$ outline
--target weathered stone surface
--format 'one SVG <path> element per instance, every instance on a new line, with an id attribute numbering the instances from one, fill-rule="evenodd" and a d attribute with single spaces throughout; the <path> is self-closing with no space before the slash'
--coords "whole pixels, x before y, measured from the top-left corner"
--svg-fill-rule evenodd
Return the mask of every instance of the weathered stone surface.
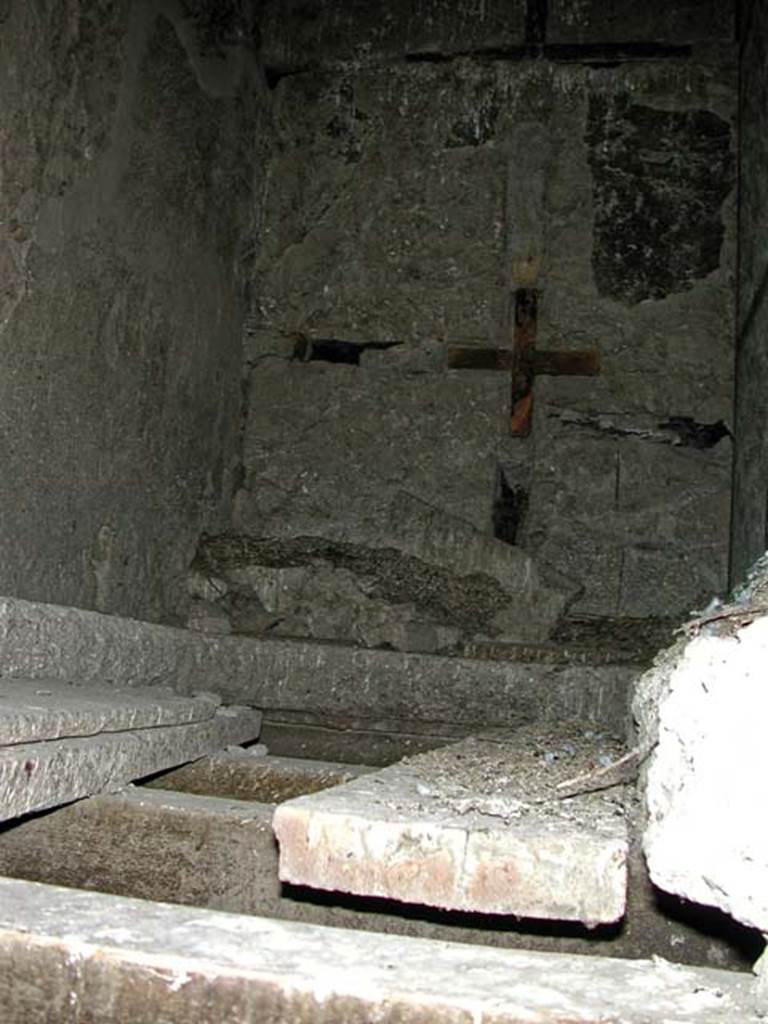
<path id="1" fill-rule="evenodd" d="M 153 788 L 245 801 L 273 803 L 325 789 L 349 781 L 372 770 L 366 767 L 327 761 L 275 756 L 271 755 L 253 756 L 250 751 L 219 752 L 163 774 L 147 785 Z"/>
<path id="2" fill-rule="evenodd" d="M 0 828 L 0 874 L 41 882 L 146 899 L 187 904 L 315 924 L 508 948 L 632 957 L 666 956 L 675 962 L 744 969 L 753 962 L 759 945 L 738 934 L 725 939 L 719 919 L 704 925 L 700 917 L 688 920 L 675 905 L 660 909 L 657 892 L 648 883 L 641 855 L 635 850 L 630 856 L 627 916 L 621 925 L 581 929 L 571 923 L 561 928 L 490 915 L 442 914 L 430 909 L 398 906 L 284 886 L 278 879 L 278 849 L 272 830 L 273 806 L 254 802 L 268 797 L 282 799 L 350 779 L 356 771 L 349 766 L 267 757 L 258 759 L 244 753 L 211 756 L 164 775 L 160 781 L 186 788 L 184 793 L 131 787 L 117 794 L 98 796 Z"/>
<path id="3" fill-rule="evenodd" d="M 275 913 L 280 894 L 275 845 L 271 827 L 272 807 L 266 804 L 138 787 L 131 787 L 115 794 L 95 796 L 46 815 L 38 815 L 0 831 L 0 874 L 78 888 L 241 913 Z"/>
<path id="4" fill-rule="evenodd" d="M 524 39 L 526 8 L 523 0 L 489 0 L 480 7 L 471 0 L 460 0 L 447 6 L 439 0 L 428 0 L 416 6 L 406 0 L 375 0 L 364 5 L 351 5 L 338 0 L 328 3 L 270 0 L 259 14 L 262 39 L 261 59 L 275 72 L 308 67 L 334 67 L 352 62 L 358 66 L 413 54 L 437 55 L 497 48 L 521 43 Z"/>
<path id="5" fill-rule="evenodd" d="M 556 562 L 562 571 L 585 581 L 584 593 L 573 606 L 586 613 L 644 618 L 665 611 L 682 619 L 696 603 L 726 587 L 731 479 L 730 470 L 732 446 L 730 438 L 722 435 L 710 448 L 680 443 L 678 433 L 660 428 L 663 423 L 660 406 L 656 416 L 639 410 L 634 416 L 614 417 L 577 412 L 578 408 L 610 407 L 615 400 L 609 389 L 549 382 L 541 384 L 538 400 L 546 404 L 538 423 L 537 448 L 547 446 L 547 461 L 535 467 L 530 499 L 544 510 L 537 524 L 531 523 L 531 534 L 542 531 L 536 547 L 537 558 Z M 648 530 L 654 524 L 652 539 Z"/>
<path id="6" fill-rule="evenodd" d="M 4 598 L 0 600 L 0 671 L 8 677 L 104 683 L 107 679 L 120 686 L 168 685 L 181 694 L 214 689 L 223 699 L 269 710 L 311 712 L 320 720 L 343 720 L 345 726 L 385 731 L 397 720 L 412 730 L 452 724 L 465 736 L 478 727 L 514 726 L 533 721 L 584 718 L 610 730 L 622 730 L 626 724 L 631 683 L 636 673 L 632 666 L 545 664 L 529 661 L 499 662 L 360 649 L 326 644 L 211 636 L 73 609 Z"/>
<path id="7" fill-rule="evenodd" d="M 454 651 L 467 639 L 492 637 L 505 642 L 546 641 L 567 604 L 578 592 L 577 586 L 561 579 L 548 585 L 525 552 L 490 536 L 406 492 L 397 492 L 377 527 L 371 522 L 367 545 L 315 536 L 273 537 L 228 534 L 203 538 L 195 558 L 192 581 L 198 593 L 206 585 L 230 618 L 235 632 L 339 640 L 369 647 L 391 647 L 399 650 Z M 325 527 L 334 535 L 341 527 Z"/>
<path id="8" fill-rule="evenodd" d="M 359 1024 L 375 1015 L 385 1024 L 425 1021 L 453 1024 L 480 1016 L 505 1024 L 555 1024 L 566 1019 L 576 1024 L 594 1024 L 612 1017 L 628 1024 L 754 1022 L 749 978 L 731 972 L 678 967 L 663 961 L 628 961 L 483 949 L 459 944 L 358 933 L 165 905 L 3 879 L 0 883 L 0 1006 L 6 1024 L 41 1024 L 45 1021 L 78 1021 L 85 1013 L 108 1024 L 128 1024 L 161 1018 L 171 1024 L 207 1017 L 241 1022 L 268 1017 L 277 1023 L 330 1021 Z"/>
<path id="9" fill-rule="evenodd" d="M 503 146 L 492 143 L 516 117 L 519 94 L 534 76 L 525 75 L 520 86 L 501 68 L 462 62 L 458 65 L 403 64 L 331 75 L 302 75 L 283 80 L 276 91 L 276 127 L 280 148 L 270 169 L 282 188 L 269 191 L 264 213 L 264 245 L 255 267 L 260 325 L 313 337 L 360 341 L 406 342 L 453 340 L 485 342 L 499 340 L 507 303 L 501 277 L 504 273 L 504 207 L 507 161 Z"/>
<path id="10" fill-rule="evenodd" d="M 515 541 L 535 560 L 585 584 L 575 612 L 610 616 L 660 614 L 677 615 L 726 583 L 730 441 L 725 433 L 712 449 L 684 448 L 672 434 L 669 447 L 621 434 L 604 445 L 569 416 L 617 416 L 641 432 L 671 421 L 726 428 L 732 423 L 732 271 L 734 258 L 733 137 L 735 70 L 730 47 L 717 53 L 696 49 L 691 57 L 591 69 L 543 60 L 420 64 L 285 78 L 277 85 L 282 150 L 273 168 L 286 190 L 273 192 L 265 210 L 265 248 L 254 269 L 254 325 L 280 339 L 299 337 L 399 344 L 382 352 L 363 348 L 359 367 L 291 361 L 288 347 L 250 363 L 252 394 L 245 485 L 237 499 L 239 529 L 292 536 L 354 526 L 357 543 L 372 543 L 377 516 L 391 501 L 393 484 L 491 534 L 499 476 L 520 501 Z M 476 376 L 433 362 L 409 363 L 409 353 L 452 343 L 511 345 L 510 290 L 521 284 L 539 287 L 539 347 L 553 351 L 600 350 L 601 375 L 588 379 L 538 378 L 533 433 L 527 441 L 508 437 L 509 384 L 476 383 L 477 404 L 432 397 L 460 387 L 452 378 Z M 661 6 L 632 17 L 657 39 L 658 17 L 673 37 L 681 25 L 703 27 L 715 10 L 708 5 L 700 20 L 687 7 L 681 23 Z M 550 22 L 587 20 L 598 31 L 590 5 L 557 5 Z M 317 122 L 335 125 L 326 138 L 316 133 Z M 678 521 L 670 534 L 670 511 L 678 506 Z M 489 410 L 495 408 L 505 421 L 499 429 Z M 631 537 L 622 521 L 630 509 Z M 399 437 L 394 457 L 388 440 Z"/>
<path id="11" fill-rule="evenodd" d="M 692 638 L 673 647 L 640 682 L 633 706 L 641 727 L 641 742 L 653 746 L 643 788 L 647 817 L 643 843 L 653 881 L 663 889 L 704 904 L 717 906 L 741 921 L 768 933 L 768 850 L 765 839 L 765 808 L 768 804 L 768 783 L 764 763 L 764 727 L 768 706 L 764 669 L 768 652 L 768 575 L 765 558 L 758 566 L 752 583 L 732 605 L 712 607 L 710 622 L 704 612 L 701 625 L 692 627 Z"/>
<path id="12" fill-rule="evenodd" d="M 451 909 L 559 920 L 578 920 L 590 924 L 617 921 L 624 913 L 626 895 L 627 825 L 613 795 L 590 793 L 562 800 L 557 796 L 557 782 L 586 772 L 596 758 L 618 759 L 621 746 L 574 726 L 566 729 L 519 729 L 514 735 L 493 741 L 474 739 L 413 758 L 325 792 L 286 801 L 275 810 L 274 827 L 280 846 L 280 877 L 287 882 Z"/>
<path id="13" fill-rule="evenodd" d="M 743 5 L 741 31 L 742 36 L 739 199 L 740 203 L 739 276 L 737 326 L 735 435 L 737 440 L 735 454 L 732 535 L 732 584 L 742 579 L 750 566 L 765 550 L 768 517 L 768 408 L 765 397 L 768 381 L 768 351 L 764 343 L 768 330 L 768 290 L 765 283 L 768 277 L 768 178 L 764 172 L 768 159 L 768 9 L 763 1 Z"/>
<path id="14" fill-rule="evenodd" d="M 181 577 L 201 529 L 218 529 L 228 522 L 239 417 L 241 288 L 233 264 L 239 240 L 248 230 L 253 138 L 261 138 L 259 92 L 247 73 L 254 60 L 247 46 L 225 46 L 205 55 L 178 2 L 93 4 L 87 0 L 40 6 L 15 1 L 1 5 L 0 90 L 4 101 L 0 131 L 0 344 L 0 425 L 3 471 L 0 481 L 0 591 L 166 621 L 175 619 Z"/>
<path id="15" fill-rule="evenodd" d="M 255 740 L 259 735 L 261 714 L 251 709 L 230 707 L 218 709 L 214 718 L 206 722 L 141 729 L 128 732 L 33 743 L 24 743 L 0 748 L 0 819 L 4 820 L 47 808 L 99 792 L 118 789 L 131 781 L 202 756 L 224 746 Z"/>
<path id="16" fill-rule="evenodd" d="M 367 370 L 363 367 L 275 360 L 261 363 L 251 376 L 249 416 L 245 440 L 246 488 L 238 497 L 236 528 L 260 536 L 326 536 L 361 543 L 384 532 L 387 511 L 396 494 L 404 490 L 484 531 L 488 532 L 497 450 L 504 435 L 510 385 L 504 374 L 451 372 L 446 374 L 403 375 L 393 370 Z"/>
<path id="17" fill-rule="evenodd" d="M 609 7 L 599 0 L 552 0 L 549 5 L 547 25 L 547 40 L 554 43 L 606 43 L 649 42 L 692 43 L 704 41 L 718 41 L 725 44 L 732 43 L 734 35 L 734 10 L 732 5 L 716 0 L 699 0 L 670 3 L 663 0 L 655 0 L 639 5 L 633 0 L 612 0 Z"/>
<path id="18" fill-rule="evenodd" d="M 154 690 L 85 687 L 48 682 L 0 679 L 0 746 L 18 743 L 169 725 L 206 721 L 216 716 L 216 702 L 203 698 L 190 700 Z"/>
<path id="19" fill-rule="evenodd" d="M 694 280 L 703 278 L 719 268 L 724 232 L 721 207 L 735 183 L 735 161 L 730 124 L 708 110 L 668 111 L 633 102 L 629 94 L 591 95 L 586 138 L 590 148 L 595 224 L 593 271 L 598 292 L 617 301 L 633 304 L 690 288 Z"/>

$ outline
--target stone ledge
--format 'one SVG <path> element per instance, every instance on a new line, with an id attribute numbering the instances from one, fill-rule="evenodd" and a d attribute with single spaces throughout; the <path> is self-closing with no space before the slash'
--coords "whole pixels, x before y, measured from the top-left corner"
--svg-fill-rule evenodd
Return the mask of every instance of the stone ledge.
<path id="1" fill-rule="evenodd" d="M 558 800 L 556 783 L 583 774 L 600 756 L 617 760 L 622 751 L 617 743 L 573 723 L 568 727 L 531 727 L 499 739 L 473 739 L 419 755 L 341 786 L 279 805 L 273 824 L 280 844 L 280 878 L 291 883 L 434 906 L 445 909 L 597 924 L 614 922 L 623 916 L 626 900 L 628 833 L 624 804 L 613 792 L 585 794 Z"/>
<path id="2" fill-rule="evenodd" d="M 244 708 L 223 708 L 209 722 L 157 727 L 126 732 L 21 744 L 0 748 L 0 821 L 55 806 L 103 791 L 115 791 L 131 781 L 202 756 L 224 746 L 246 742 L 258 738 L 262 715 L 257 711 Z"/>
<path id="3" fill-rule="evenodd" d="M 381 1024 L 464 1024 L 472 1020 L 506 1024 L 596 1024 L 614 1019 L 626 1024 L 757 1024 L 751 1009 L 753 979 L 732 972 L 674 966 L 665 961 L 630 961 L 569 955 L 491 950 L 459 944 L 345 931 L 127 899 L 0 878 L 0 1014 L 5 1024 L 30 1024 L 37 1021 L 78 1022 L 88 1018 L 110 1024 L 135 1024 L 162 1019 L 169 1024 L 188 1024 L 189 1020 L 271 1021 L 278 1024 L 361 1024 L 374 1018 Z"/>
<path id="4" fill-rule="evenodd" d="M 114 687 L 88 687 L 36 680 L 0 679 L 0 746 L 11 744 L 161 726 L 185 724 L 210 720 L 215 716 L 217 704 L 214 699 L 197 698 L 192 700 L 158 690 L 122 689 Z"/>
<path id="5" fill-rule="evenodd" d="M 539 664 L 526 661 L 498 662 L 357 648 L 311 642 L 203 636 L 189 631 L 71 608 L 36 603 L 0 597 L 0 672 L 3 676 L 100 684 L 108 679 L 118 686 L 165 685 L 185 694 L 214 689 L 224 700 L 276 711 L 317 712 L 326 719 L 343 717 L 376 730 L 382 720 L 408 722 L 414 731 L 440 724 L 461 722 L 465 735 L 481 727 L 514 727 L 536 720 L 587 718 L 606 729 L 623 730 L 628 722 L 631 685 L 638 671 L 629 666 Z"/>

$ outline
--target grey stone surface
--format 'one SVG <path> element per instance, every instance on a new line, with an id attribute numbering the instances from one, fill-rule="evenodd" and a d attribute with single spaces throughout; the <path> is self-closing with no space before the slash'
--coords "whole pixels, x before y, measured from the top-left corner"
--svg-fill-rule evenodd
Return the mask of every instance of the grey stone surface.
<path id="1" fill-rule="evenodd" d="M 485 949 L 450 943 L 336 930 L 139 901 L 6 879 L 0 882 L 0 1006 L 7 1024 L 37 1024 L 46 1020 L 77 1021 L 83 1005 L 93 1017 L 115 1024 L 162 1018 L 171 1024 L 207 1016 L 238 1021 L 270 1016 L 277 1023 L 308 1024 L 330 1019 L 355 1024 L 376 1014 L 384 1024 L 425 1020 L 452 1022 L 481 1015 L 504 1024 L 554 1024 L 565 1019 L 577 1024 L 590 1024 L 610 1016 L 629 1024 L 753 1022 L 750 979 L 732 972 L 674 966 L 663 960 L 636 961 Z"/>
<path id="2" fill-rule="evenodd" d="M 735 185 L 735 155 L 728 121 L 707 110 L 661 110 L 638 102 L 626 92 L 614 92 L 611 96 L 595 94 L 590 97 L 586 138 L 590 148 L 589 160 L 593 177 L 594 225 L 593 273 L 598 294 L 629 304 L 663 297 L 692 287 L 694 280 L 705 278 L 719 268 L 724 234 L 722 204 Z M 660 222 L 671 226 L 660 235 Z"/>
<path id="3" fill-rule="evenodd" d="M 364 4 L 351 4 L 338 0 L 325 3 L 270 0 L 263 5 L 260 18 L 262 40 L 261 59 L 276 72 L 314 67 L 362 66 L 414 54 L 447 54 L 502 47 L 523 43 L 525 31 L 526 6 L 523 0 L 487 0 L 481 6 L 471 0 L 458 0 L 448 6 L 440 0 L 426 0 L 416 6 L 406 0 L 371 0 Z"/>
<path id="4" fill-rule="evenodd" d="M 768 161 L 768 7 L 763 0 L 743 4 L 741 30 L 743 42 L 741 73 L 740 162 L 740 233 L 736 373 L 737 402 L 735 432 L 737 444 L 735 453 L 731 583 L 737 583 L 766 546 L 768 455 L 768 407 L 764 399 L 768 380 L 768 354 L 764 343 L 768 326 L 768 306 L 766 282 L 768 270 L 768 177 L 765 171 Z"/>
<path id="5" fill-rule="evenodd" d="M 386 731 L 398 722 L 413 731 L 452 725 L 467 734 L 480 726 L 511 726 L 544 719 L 585 718 L 609 729 L 622 731 L 627 723 L 630 692 L 636 670 L 629 665 L 547 664 L 526 660 L 499 662 L 351 648 L 337 645 L 281 640 L 261 640 L 229 636 L 217 637 L 90 612 L 5 598 L 0 601 L 0 671 L 7 677 L 107 683 L 123 686 L 166 685 L 183 694 L 213 690 L 226 700 L 271 710 L 311 713 L 317 722 L 328 721 Z"/>
<path id="6" fill-rule="evenodd" d="M 659 658 L 655 668 L 640 680 L 634 701 L 643 746 L 651 749 L 644 780 L 644 798 L 647 818 L 643 841 L 652 879 L 659 887 L 697 902 L 718 907 L 744 923 L 768 932 L 768 853 L 766 849 L 764 809 L 768 800 L 768 784 L 764 767 L 763 727 L 768 706 L 764 669 L 768 654 L 768 561 L 762 558 L 749 585 L 728 604 L 716 603 L 688 628 L 689 636 Z"/>
<path id="7" fill-rule="evenodd" d="M 734 6 L 717 0 L 683 0 L 673 3 L 655 0 L 639 5 L 632 0 L 613 0 L 609 6 L 597 0 L 551 0 L 547 24 L 547 40 L 556 43 L 595 43 L 662 42 L 680 44 L 714 41 L 730 44 L 734 36 Z"/>
<path id="8" fill-rule="evenodd" d="M 26 820 L 0 833 L 0 873 L 27 880 L 240 913 L 274 913 L 273 906 L 279 902 L 279 884 L 271 823 L 272 807 L 261 803 L 132 787 L 118 793 L 96 796 L 45 815 Z"/>
<path id="9" fill-rule="evenodd" d="M 675 443 L 676 434 L 658 430 L 663 421 L 661 407 L 655 415 L 639 410 L 616 428 L 616 418 L 579 414 L 577 409 L 615 408 L 614 390 L 548 381 L 540 386 L 537 449 L 547 456 L 534 466 L 530 500 L 545 511 L 529 525 L 528 543 L 539 559 L 555 562 L 563 572 L 585 581 L 585 591 L 573 608 L 588 614 L 645 617 L 663 613 L 680 617 L 726 586 L 732 445 L 727 436 L 707 450 Z"/>
<path id="10" fill-rule="evenodd" d="M 202 698 L 191 700 L 153 690 L 84 687 L 47 682 L 0 679 L 0 746 L 17 743 L 44 740 L 204 721 L 213 718 L 216 712 L 216 702 Z"/>
<path id="11" fill-rule="evenodd" d="M 290 535 L 354 528 L 356 542 L 370 543 L 393 489 L 403 489 L 490 534 L 499 476 L 521 502 L 516 541 L 536 560 L 585 585 L 574 612 L 606 616 L 680 615 L 726 584 L 732 423 L 735 54 L 726 42 L 718 50 L 694 47 L 692 56 L 595 68 L 544 60 L 357 66 L 281 79 L 276 88 L 276 128 L 282 149 L 270 168 L 276 182 L 264 208 L 264 248 L 254 267 L 253 331 L 278 340 L 249 362 L 251 393 L 245 457 L 246 479 L 237 501 L 236 527 L 255 533 Z M 511 346 L 511 290 L 523 286 L 539 287 L 538 347 L 554 351 L 598 347 L 602 368 L 596 378 L 539 377 L 534 386 L 534 426 L 528 439 L 508 437 L 510 389 L 507 375 L 448 370 L 439 362 L 410 362 L 409 353 L 452 343 Z M 635 39 L 690 40 L 689 30 L 725 38 L 730 20 L 710 5 L 696 16 L 686 5 L 655 5 L 626 19 L 627 32 L 645 26 Z M 283 341 L 296 337 L 399 344 L 382 352 L 362 347 L 359 367 L 295 361 Z M 551 10 L 550 26 L 588 25 L 591 42 L 605 41 L 590 5 L 557 5 Z M 619 417 L 629 432 L 591 431 L 573 417 Z"/>
<path id="12" fill-rule="evenodd" d="M 372 524 L 367 544 L 309 536 L 282 538 L 236 534 L 204 537 L 197 551 L 189 584 L 194 593 L 211 593 L 236 633 L 347 641 L 364 646 L 432 652 L 456 651 L 465 640 L 493 637 L 506 643 L 547 641 L 567 604 L 578 592 L 577 586 L 561 579 L 545 583 L 531 559 L 519 548 L 505 544 L 406 492 L 396 492 L 378 525 Z M 209 612 L 209 632 L 224 631 Z"/>
<path id="13" fill-rule="evenodd" d="M 0 428 L 3 471 L 0 483 L 0 591 L 168 621 L 175 617 L 181 575 L 201 529 L 221 527 L 229 518 L 239 406 L 242 279 L 234 266 L 240 238 L 250 231 L 249 189 L 260 108 L 246 47 L 204 53 L 177 0 L 150 2 L 32 4 L 14 0 L 3 5 L 0 45 L 0 176 L 3 184 L 0 199 Z"/>
<path id="14" fill-rule="evenodd" d="M 621 749 L 574 724 L 556 729 L 522 729 L 507 737 L 474 738 L 404 761 L 329 790 L 283 802 L 276 808 L 273 824 L 280 848 L 280 877 L 286 882 L 457 910 L 599 924 L 622 918 L 626 904 L 628 827 L 614 794 L 590 793 L 558 800 L 556 782 L 585 771 L 602 746 L 616 759 Z"/>
<path id="15" fill-rule="evenodd" d="M 182 725 L 168 725 L 122 732 L 15 745 L 0 748 L 0 819 L 5 820 L 51 807 L 100 792 L 118 789 L 133 780 L 202 756 L 227 745 L 248 742 L 258 738 L 261 721 L 260 713 L 252 709 L 230 707 L 217 710 L 212 720 Z"/>
<path id="16" fill-rule="evenodd" d="M 353 779 L 374 769 L 336 762 L 268 755 L 254 756 L 250 747 L 246 750 L 219 752 L 163 774 L 146 784 L 147 787 L 236 800 L 275 803 L 297 796 L 325 789 Z"/>
<path id="17" fill-rule="evenodd" d="M 395 370 L 274 360 L 261 362 L 252 373 L 244 451 L 247 484 L 238 496 L 235 524 L 242 531 L 264 536 L 322 535 L 360 542 L 381 534 L 389 503 L 403 489 L 488 533 L 497 453 L 504 434 L 510 384 L 507 375 L 495 373 L 401 374 Z"/>
<path id="18" fill-rule="evenodd" d="M 161 900 L 315 924 L 507 948 L 633 957 L 665 956 L 675 962 L 744 969 L 753 959 L 715 933 L 661 910 L 636 850 L 630 858 L 627 917 L 620 927 L 588 929 L 550 927 L 548 935 L 534 924 L 491 916 L 439 915 L 425 908 L 397 914 L 397 906 L 360 901 L 283 887 L 278 878 L 278 849 L 272 830 L 273 806 L 253 801 L 280 800 L 347 781 L 369 768 L 267 756 L 256 758 L 242 751 L 238 754 L 218 753 L 162 775 L 149 791 L 146 785 L 84 800 L 49 814 L 39 815 L 0 830 L 0 874 L 41 882 L 152 900 Z M 157 791 L 166 785 L 184 792 Z"/>

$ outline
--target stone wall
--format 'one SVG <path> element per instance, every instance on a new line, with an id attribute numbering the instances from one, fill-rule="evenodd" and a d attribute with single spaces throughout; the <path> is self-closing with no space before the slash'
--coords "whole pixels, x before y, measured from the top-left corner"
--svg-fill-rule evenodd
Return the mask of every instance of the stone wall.
<path id="1" fill-rule="evenodd" d="M 364 543 L 366 528 L 401 489 L 484 532 L 511 540 L 583 587 L 573 612 L 628 617 L 682 613 L 726 585 L 731 471 L 732 281 L 735 241 L 735 60 L 731 14 L 722 3 L 617 5 L 607 28 L 601 4 L 563 3 L 529 4 L 422 5 L 408 16 L 389 4 L 367 20 L 356 5 L 330 3 L 264 7 L 263 55 L 274 90 L 276 145 L 265 193 L 263 247 L 254 269 L 247 365 L 251 409 L 246 433 L 244 486 L 237 499 L 236 526 L 253 535 L 349 537 Z M 450 368 L 449 348 L 512 348 L 515 290 L 538 288 L 538 347 L 551 351 L 599 349 L 600 373 L 592 377 L 540 376 L 534 386 L 533 428 L 528 438 L 510 436 L 510 373 Z"/>
<path id="2" fill-rule="evenodd" d="M 747 0 L 742 4 L 741 123 L 739 294 L 738 306 L 736 394 L 737 398 L 736 447 L 734 480 L 732 574 L 734 583 L 742 578 L 749 566 L 768 546 L 768 407 L 764 398 L 768 384 L 768 230 L 768 55 L 765 48 L 768 35 L 768 5 L 762 0 Z"/>
<path id="3" fill-rule="evenodd" d="M 162 620 L 174 619 L 178 577 L 189 561 L 200 530 L 228 522 L 239 415 L 241 287 L 238 281 L 241 224 L 250 220 L 251 148 L 258 131 L 258 91 L 246 29 L 200 3 L 184 6 L 175 0 L 141 3 L 128 0 L 8 0 L 0 5 L 0 360 L 0 592 Z"/>

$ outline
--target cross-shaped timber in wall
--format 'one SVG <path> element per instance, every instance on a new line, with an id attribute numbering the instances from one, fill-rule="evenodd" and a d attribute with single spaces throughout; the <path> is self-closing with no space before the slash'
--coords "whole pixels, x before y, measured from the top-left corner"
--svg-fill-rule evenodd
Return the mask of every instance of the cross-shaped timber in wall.
<path id="1" fill-rule="evenodd" d="M 538 290 L 531 288 L 518 288 L 514 294 L 514 346 L 508 349 L 461 345 L 450 345 L 447 356 L 447 366 L 452 369 L 499 370 L 511 372 L 511 432 L 513 436 L 524 437 L 530 434 L 533 404 L 533 383 L 537 375 L 566 375 L 589 376 L 599 373 L 599 354 L 597 349 L 578 351 L 549 351 L 536 349 L 536 335 Z"/>

